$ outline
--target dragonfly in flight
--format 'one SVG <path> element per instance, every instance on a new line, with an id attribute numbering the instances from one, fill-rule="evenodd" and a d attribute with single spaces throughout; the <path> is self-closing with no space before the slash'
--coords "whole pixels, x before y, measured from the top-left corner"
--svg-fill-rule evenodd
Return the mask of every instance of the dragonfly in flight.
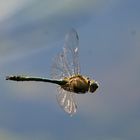
<path id="1" fill-rule="evenodd" d="M 77 107 L 76 103 L 74 99 L 75 94 L 84 94 L 88 92 L 94 93 L 99 86 L 98 82 L 93 79 L 91 79 L 88 77 L 81 75 L 80 70 L 80 66 L 78 58 L 78 54 L 79 38 L 77 33 L 75 29 L 71 29 L 66 35 L 65 38 L 65 42 L 64 44 L 63 51 L 57 55 L 52 66 L 52 72 L 51 74 L 52 78 L 50 79 L 46 78 L 34 77 L 29 77 L 20 75 L 14 76 L 15 75 L 8 76 L 7 75 L 6 80 L 21 81 L 29 81 L 48 82 L 53 83 L 59 85 L 58 88 L 57 101 L 64 111 L 71 115 L 74 115 L 72 114 L 76 113 Z"/>

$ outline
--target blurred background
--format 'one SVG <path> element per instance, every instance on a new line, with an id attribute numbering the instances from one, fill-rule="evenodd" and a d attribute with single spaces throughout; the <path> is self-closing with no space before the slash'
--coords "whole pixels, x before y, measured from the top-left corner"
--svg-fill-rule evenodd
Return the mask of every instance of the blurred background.
<path id="1" fill-rule="evenodd" d="M 118 0 L 35 0 L 0 0 L 0 140 L 70 140 L 74 139 L 87 140 L 140 140 L 140 135 L 139 131 L 140 129 L 140 1 L 136 0 L 128 0 L 126 1 Z M 48 83 L 24 82 L 5 81 L 5 76 L 13 74 L 14 75 L 18 74 L 31 76 L 50 77 L 52 61 L 55 55 L 62 50 L 65 35 L 71 28 L 75 28 L 79 35 L 80 40 L 79 51 L 82 74 L 92 77 L 98 81 L 100 85 L 99 89 L 93 94 L 77 95 L 76 99 L 78 106 L 77 114 L 71 117 L 61 110 L 56 100 L 57 86 Z"/>

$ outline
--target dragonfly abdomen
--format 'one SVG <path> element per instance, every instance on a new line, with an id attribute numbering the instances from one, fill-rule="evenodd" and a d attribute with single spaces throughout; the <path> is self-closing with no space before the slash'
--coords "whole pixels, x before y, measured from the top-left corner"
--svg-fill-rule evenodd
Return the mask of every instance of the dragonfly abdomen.
<path id="1" fill-rule="evenodd" d="M 6 80 L 21 81 L 30 81 L 43 82 L 47 82 L 57 84 L 61 86 L 62 85 L 64 85 L 68 82 L 65 80 L 56 80 L 58 79 L 55 80 L 46 78 L 36 77 L 32 77 L 22 76 L 20 75 L 16 76 L 10 75 L 12 76 L 8 76 L 7 75 Z"/>

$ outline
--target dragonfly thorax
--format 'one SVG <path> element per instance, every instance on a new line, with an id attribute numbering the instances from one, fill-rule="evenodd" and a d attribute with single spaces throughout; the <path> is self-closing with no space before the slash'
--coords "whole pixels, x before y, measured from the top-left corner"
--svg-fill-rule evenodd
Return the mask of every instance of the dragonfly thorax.
<path id="1" fill-rule="evenodd" d="M 89 79 L 81 75 L 74 75 L 76 76 L 67 77 L 63 79 L 67 81 L 67 83 L 66 84 L 61 86 L 64 90 L 76 93 L 85 93 L 89 91 L 90 83 Z"/>

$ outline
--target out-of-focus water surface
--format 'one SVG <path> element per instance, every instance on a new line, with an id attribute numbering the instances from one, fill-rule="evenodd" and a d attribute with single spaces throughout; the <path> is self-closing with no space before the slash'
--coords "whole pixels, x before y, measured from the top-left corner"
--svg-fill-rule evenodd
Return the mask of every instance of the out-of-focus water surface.
<path id="1" fill-rule="evenodd" d="M 0 7 L 1 10 L 0 15 L 0 139 L 5 140 L 59 140 L 84 139 L 93 140 L 140 140 L 140 112 L 139 108 L 140 104 L 140 54 L 140 20 L 139 16 L 140 10 L 140 2 L 137 0 L 130 1 L 112 0 L 61 0 L 57 1 L 53 0 L 29 0 L 13 0 L 10 2 L 7 0 L 0 0 Z M 71 28 L 75 28 L 79 34 L 80 42 L 79 51 L 82 73 L 91 77 L 99 81 L 100 86 L 98 91 L 94 95 L 90 94 L 75 96 L 78 103 L 78 109 L 77 114 L 71 117 L 64 113 L 58 105 L 56 100 L 57 86 L 47 83 L 24 82 L 19 83 L 5 80 L 5 76 L 11 74 L 22 74 L 27 75 L 49 77 L 50 75 L 52 60 L 57 53 L 62 50 L 65 35 Z"/>

